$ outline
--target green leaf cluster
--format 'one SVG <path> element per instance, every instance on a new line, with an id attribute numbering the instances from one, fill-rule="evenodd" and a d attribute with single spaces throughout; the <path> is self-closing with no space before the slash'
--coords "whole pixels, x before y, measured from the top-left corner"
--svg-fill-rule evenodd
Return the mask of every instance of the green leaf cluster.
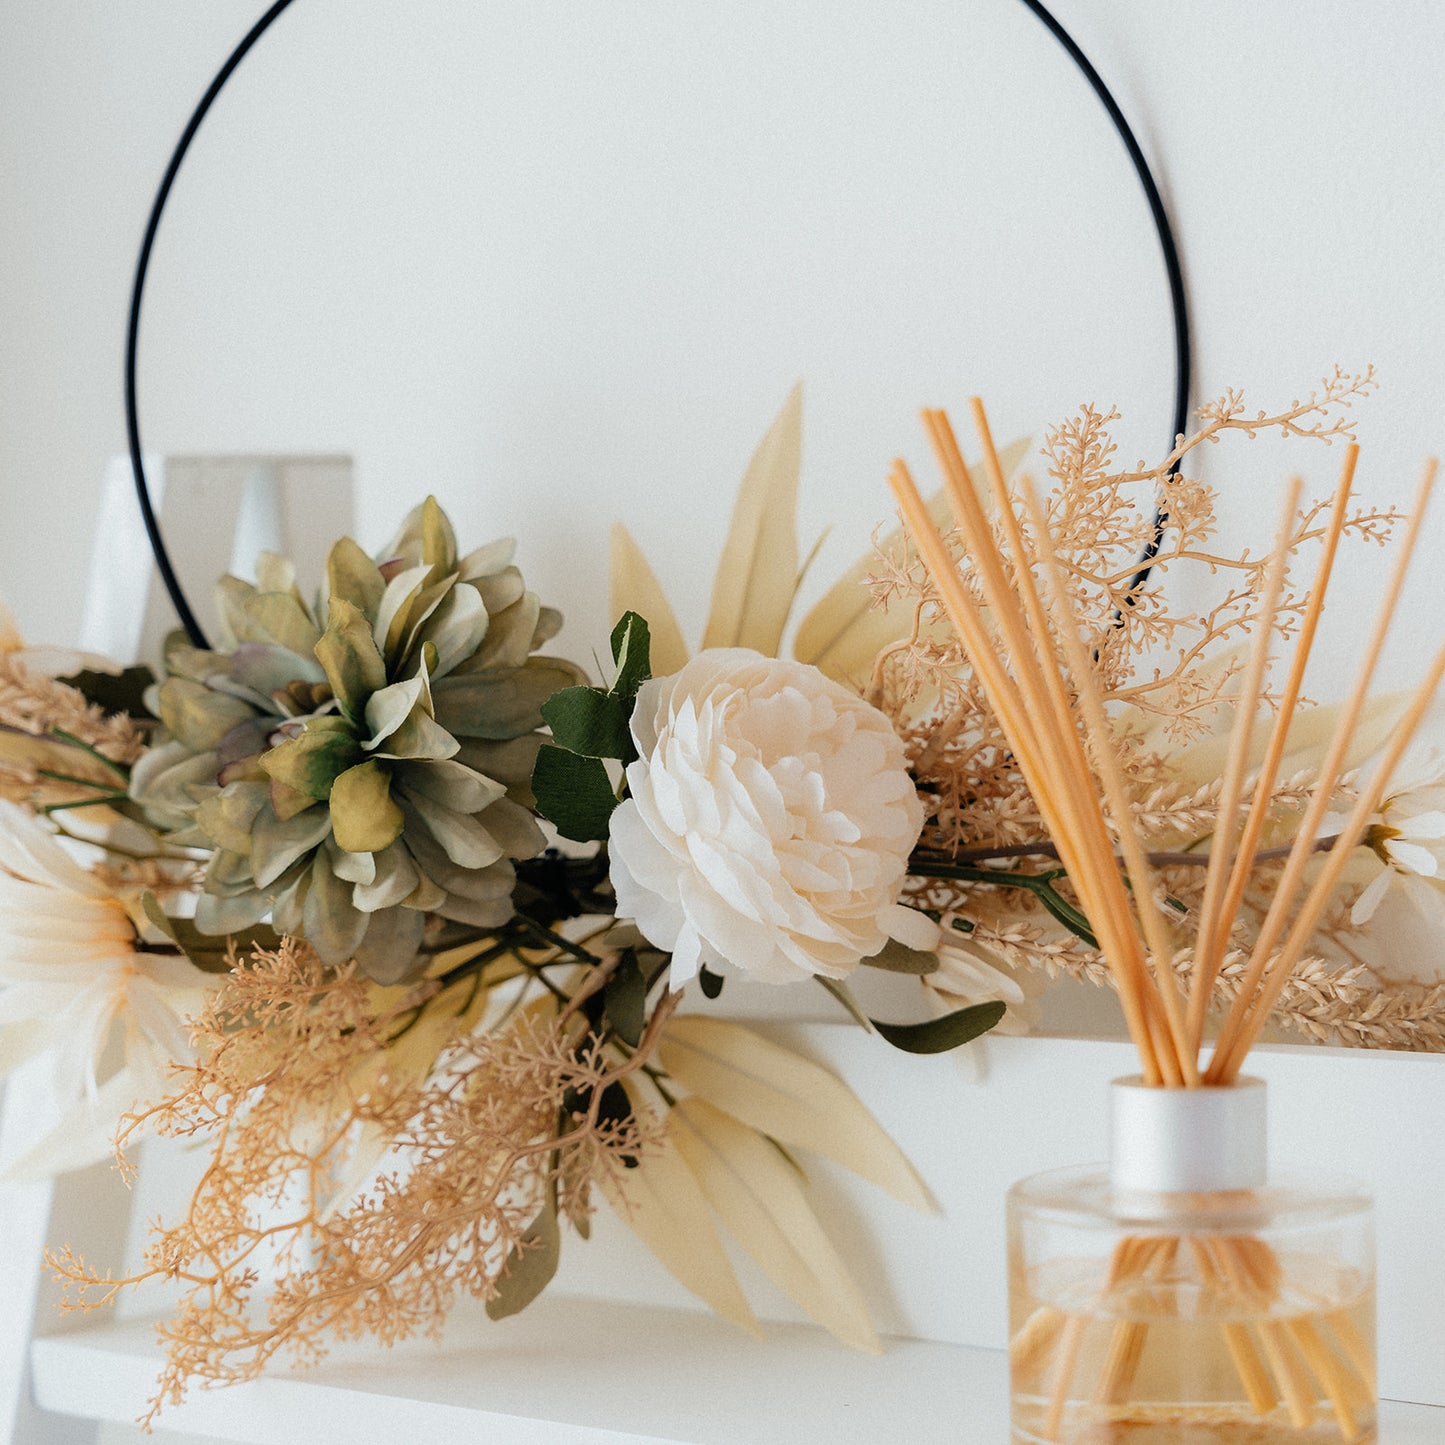
<path id="1" fill-rule="evenodd" d="M 541 715 L 552 730 L 552 741 L 539 749 L 531 781 L 538 812 L 555 826 L 562 837 L 579 842 L 606 841 L 612 811 L 620 801 L 605 763 L 610 759 L 625 766 L 638 756 L 630 725 L 638 691 L 650 675 L 650 635 L 645 619 L 629 611 L 618 621 L 610 640 L 615 672 L 611 687 L 571 686 L 558 691 L 541 706 Z"/>

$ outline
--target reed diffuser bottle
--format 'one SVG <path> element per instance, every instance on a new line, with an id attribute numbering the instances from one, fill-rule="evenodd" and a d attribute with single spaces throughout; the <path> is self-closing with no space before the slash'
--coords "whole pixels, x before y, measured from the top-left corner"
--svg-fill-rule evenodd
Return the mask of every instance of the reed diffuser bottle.
<path id="1" fill-rule="evenodd" d="M 1112 1089 L 1110 1164 L 1052 1171 L 1018 1183 L 1008 1198 L 1012 1432 L 1016 1445 L 1091 1445 L 1221 1445 L 1225 1442 L 1371 1442 L 1375 1435 L 1373 1210 L 1366 1194 L 1344 1182 L 1266 1180 L 1264 1084 L 1244 1077 L 1232 1086 L 1179 1089 L 1148 1088 L 1141 1079 L 1117 1080 Z"/>
<path id="2" fill-rule="evenodd" d="M 1032 1445 L 1203 1445 L 1207 1442 L 1364 1442 L 1376 1439 L 1373 1346 L 1374 1281 L 1369 1200 L 1348 1186 L 1303 1187 L 1266 1178 L 1264 1087 L 1240 1072 L 1314 935 L 1445 673 L 1442 645 L 1322 851 L 1321 845 L 1436 474 L 1428 463 L 1355 683 L 1339 709 L 1305 806 L 1290 817 L 1262 918 L 1244 905 L 1274 817 L 1272 802 L 1349 503 L 1358 448 L 1347 447 L 1310 591 L 1287 602 L 1284 589 L 1299 522 L 1300 482 L 1286 486 L 1274 548 L 1263 570 L 1259 622 L 1230 700 L 1232 719 L 1201 889 L 1184 906 L 1164 881 L 1177 858 L 1148 851 L 1125 758 L 1133 745 L 1108 706 L 1098 672 L 1118 619 L 1101 632 L 1080 619 L 1079 578 L 1053 544 L 1050 510 L 1027 477 L 1008 487 L 979 401 L 972 402 L 992 507 L 986 507 L 943 412 L 924 413 L 962 548 L 952 549 L 901 460 L 890 478 L 909 532 L 1008 743 L 1118 993 L 1142 1075 L 1115 1085 L 1110 1166 L 1040 1175 L 1017 1186 L 1009 1201 L 1014 1440 Z M 1265 694 L 1273 641 L 1283 632 L 1298 639 L 1280 688 Z M 1210 1048 L 1205 1037 L 1218 982 L 1230 971 L 1227 1009 Z"/>

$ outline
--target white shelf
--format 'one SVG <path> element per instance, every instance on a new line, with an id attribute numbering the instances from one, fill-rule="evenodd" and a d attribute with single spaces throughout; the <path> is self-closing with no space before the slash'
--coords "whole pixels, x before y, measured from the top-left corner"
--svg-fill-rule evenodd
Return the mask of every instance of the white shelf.
<path id="1" fill-rule="evenodd" d="M 369 1339 L 341 1347 L 316 1370 L 204 1393 L 162 1417 L 162 1430 L 246 1445 L 358 1445 L 407 1441 L 549 1445 L 672 1442 L 676 1445 L 800 1445 L 907 1440 L 912 1444 L 990 1445 L 1007 1440 L 1003 1197 L 1009 1182 L 1028 1173 L 1102 1152 L 1102 1099 L 1108 1077 L 1127 1070 L 1127 1044 L 1052 1038 L 991 1039 L 972 1056 L 983 1074 L 969 1079 L 949 1059 L 880 1056 L 856 1028 L 797 1024 L 772 1030 L 845 1076 L 922 1171 L 944 1212 L 923 1217 L 817 1161 L 809 1161 L 815 1204 L 852 1266 L 889 1348 L 879 1360 L 851 1353 L 797 1317 L 744 1258 L 737 1267 L 770 1337 L 759 1345 L 699 1308 L 619 1221 L 600 1211 L 589 1244 L 569 1239 L 556 1285 L 517 1320 L 492 1323 L 478 1309 L 458 1309 L 440 1346 L 416 1340 L 387 1353 Z M 1445 1251 L 1437 1247 L 1445 1149 L 1431 1123 L 1445 1115 L 1445 1058 L 1296 1048 L 1262 1050 L 1254 1066 L 1271 1079 L 1278 1167 L 1304 1169 L 1337 1154 L 1370 1183 L 1379 1201 L 1381 1386 L 1387 1395 L 1431 1403 L 1383 1407 L 1380 1438 L 1389 1445 L 1442 1445 L 1445 1429 Z M 129 1423 L 144 1410 L 159 1364 L 148 1319 L 104 1319 L 76 1330 L 60 1329 L 51 1303 L 41 1298 L 28 1354 L 38 1415 L 20 1414 L 13 1445 L 102 1445 L 94 1422 Z M 17 1301 L 16 1366 L 24 1359 L 34 1269 L 43 1243 L 70 1240 L 98 1261 L 134 1258 L 148 1217 L 173 1212 L 177 1188 L 146 1159 L 133 1196 L 107 1174 L 75 1176 L 7 1215 L 0 1190 L 0 1324 Z M 140 1294 L 126 1307 L 160 1311 L 165 1302 Z"/>
<path id="2" fill-rule="evenodd" d="M 161 1427 L 247 1445 L 364 1445 L 414 1439 L 436 1445 L 747 1445 L 849 1445 L 906 1439 L 913 1445 L 1003 1442 L 1008 1438 L 1006 1366 L 1003 1352 L 894 1339 L 880 1358 L 858 1356 L 809 1326 L 775 1325 L 762 1345 L 707 1314 L 546 1296 L 516 1320 L 492 1324 L 474 1307 L 456 1310 L 442 1346 L 415 1340 L 380 1353 L 371 1342 L 338 1347 L 323 1365 L 304 1373 L 278 1374 L 220 1392 L 197 1391 L 187 1403 L 162 1415 Z M 94 1420 L 126 1421 L 140 1413 L 153 1385 L 158 1359 L 150 1323 L 131 1320 L 34 1341 L 32 1367 L 36 1402 L 42 1409 Z M 1391 1445 L 1438 1445 L 1445 1436 L 1445 1409 L 1384 1403 L 1379 1438 Z"/>
<path id="3" fill-rule="evenodd" d="M 162 1415 L 162 1426 L 254 1445 L 346 1445 L 420 1439 L 431 1445 L 477 1445 L 478 1440 L 524 1445 L 618 1445 L 624 1442 L 686 1442 L 691 1445 L 793 1445 L 816 1440 L 848 1445 L 905 1437 L 921 1445 L 964 1438 L 987 1441 L 1007 1438 L 1006 1380 L 1003 1354 L 935 1343 L 895 1340 L 881 1357 L 859 1356 L 810 1326 L 774 1325 L 765 1344 L 706 1314 L 546 1296 L 514 1320 L 495 1323 L 471 1306 L 456 1310 L 441 1347 L 419 1339 L 380 1352 L 372 1341 L 338 1348 L 315 1370 L 274 1376 L 223 1391 L 195 1393 L 185 1405 Z M 42 1409 L 102 1420 L 130 1420 L 140 1413 L 155 1381 L 158 1354 L 149 1322 L 127 1321 L 36 1340 L 31 1350 L 35 1400 Z"/>

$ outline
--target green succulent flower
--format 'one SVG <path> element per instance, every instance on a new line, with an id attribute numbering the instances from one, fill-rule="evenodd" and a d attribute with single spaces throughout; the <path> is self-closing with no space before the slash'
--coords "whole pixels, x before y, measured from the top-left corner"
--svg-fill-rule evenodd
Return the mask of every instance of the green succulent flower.
<path id="1" fill-rule="evenodd" d="M 164 735 L 132 772 L 132 796 L 177 843 L 212 849 L 195 921 L 216 935 L 249 927 L 269 915 L 278 931 L 306 938 L 329 965 L 355 958 L 365 973 L 385 983 L 404 977 L 414 965 L 428 916 L 491 928 L 512 916 L 513 859 L 533 857 L 545 843 L 531 810 L 530 776 L 541 737 L 541 706 L 555 691 L 584 679 L 573 664 L 533 654 L 560 626 L 561 617 L 526 590 L 506 540 L 459 558 L 451 525 L 433 498 L 414 510 L 382 557 L 375 561 L 348 537 L 335 544 L 328 559 L 328 601 L 319 616 L 306 606 L 283 559 L 263 557 L 256 587 L 227 576 L 218 589 L 224 636 L 219 650 L 174 647 L 153 701 Z"/>

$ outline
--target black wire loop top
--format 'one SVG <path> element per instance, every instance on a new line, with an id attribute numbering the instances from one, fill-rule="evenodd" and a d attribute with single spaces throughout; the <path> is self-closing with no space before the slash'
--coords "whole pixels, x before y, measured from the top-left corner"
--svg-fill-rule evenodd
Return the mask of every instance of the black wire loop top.
<path id="1" fill-rule="evenodd" d="M 177 174 L 195 136 L 223 87 L 248 53 L 293 0 L 274 0 L 233 50 L 204 93 L 186 125 L 170 159 L 152 206 L 142 241 L 131 294 L 125 354 L 125 408 L 128 445 L 140 510 L 157 568 L 186 633 L 195 647 L 208 645 L 176 575 L 151 500 L 142 456 L 136 380 L 140 318 L 144 288 L 156 234 Z M 1122 140 L 1146 197 L 1165 263 L 1173 322 L 1175 361 L 1174 417 L 1168 450 L 1185 428 L 1190 387 L 1191 351 L 1186 298 L 1179 254 L 1162 197 L 1142 151 L 1119 106 L 1087 56 L 1040 0 L 1021 0 L 1057 40 L 1088 81 Z M 1148 578 L 1168 518 L 1156 509 L 1150 540 L 1144 549 L 1130 590 L 1137 590 Z"/>
<path id="2" fill-rule="evenodd" d="M 141 245 L 131 294 L 125 354 L 124 396 L 128 445 L 140 511 L 158 570 L 180 620 L 193 646 L 204 649 L 208 644 L 175 573 L 152 504 L 145 474 L 139 425 L 137 390 L 137 362 L 140 319 L 144 288 L 156 234 L 176 176 L 194 138 L 219 93 L 249 51 L 292 0 L 275 0 L 232 52 L 203 95 L 187 123 L 169 161 L 151 209 Z"/>

